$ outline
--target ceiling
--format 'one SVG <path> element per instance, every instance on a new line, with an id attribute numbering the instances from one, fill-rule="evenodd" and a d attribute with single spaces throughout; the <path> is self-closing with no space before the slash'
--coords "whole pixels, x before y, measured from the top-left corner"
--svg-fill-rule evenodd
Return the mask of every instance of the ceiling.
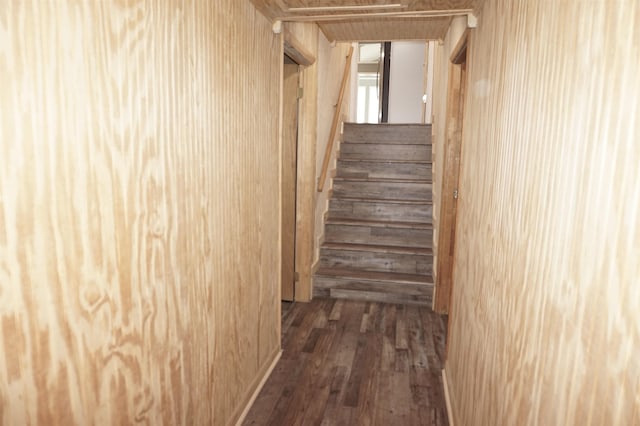
<path id="1" fill-rule="evenodd" d="M 478 0 L 250 0 L 258 9 L 272 20 L 291 21 L 305 21 L 316 22 L 330 41 L 347 42 L 358 41 L 423 40 L 444 39 L 452 16 L 467 14 L 476 8 Z"/>

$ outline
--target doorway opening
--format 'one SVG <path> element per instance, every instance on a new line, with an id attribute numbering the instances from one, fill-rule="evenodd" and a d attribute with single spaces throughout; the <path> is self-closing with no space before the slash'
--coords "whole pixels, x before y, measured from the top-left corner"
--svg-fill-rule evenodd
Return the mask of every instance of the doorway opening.
<path id="1" fill-rule="evenodd" d="M 431 86 L 432 76 L 428 71 L 428 53 L 431 48 L 427 41 L 392 41 L 394 42 L 359 43 L 357 51 L 357 66 L 355 99 L 355 114 L 353 118 L 358 123 L 383 123 L 406 124 L 411 123 L 420 124 L 431 123 L 426 118 L 427 110 L 432 111 L 426 106 L 433 101 L 428 91 Z"/>
<path id="2" fill-rule="evenodd" d="M 356 117 L 358 123 L 378 123 L 380 119 L 381 105 L 381 79 L 383 72 L 383 43 L 359 43 L 358 48 L 357 79 L 357 113 Z"/>

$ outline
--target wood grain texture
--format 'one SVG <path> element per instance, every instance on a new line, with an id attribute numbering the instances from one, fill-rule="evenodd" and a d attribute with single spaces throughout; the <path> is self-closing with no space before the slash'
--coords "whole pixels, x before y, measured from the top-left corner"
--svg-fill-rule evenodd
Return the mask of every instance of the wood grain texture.
<path id="1" fill-rule="evenodd" d="M 389 17 L 371 17 L 365 18 L 319 22 L 320 28 L 330 41 L 365 41 L 430 40 L 440 40 L 445 37 L 451 18 L 447 17 L 430 17 L 426 18 L 416 17 L 397 18 Z"/>
<path id="2" fill-rule="evenodd" d="M 282 53 L 280 37 L 273 36 L 269 22 L 246 1 L 86 2 L 23 0 L 0 4 L 0 305 L 0 424 L 229 424 L 235 421 L 279 349 L 279 198 L 278 95 Z"/>
<path id="3" fill-rule="evenodd" d="M 449 313 L 452 288 L 453 286 L 454 246 L 455 241 L 457 198 L 453 195 L 458 190 L 462 135 L 462 124 L 464 104 L 464 89 L 466 82 L 466 72 L 463 71 L 464 67 L 450 62 L 448 72 L 449 81 L 447 95 L 446 129 L 445 146 L 442 153 L 443 173 L 442 178 L 439 221 L 438 228 L 438 272 L 436 286 L 438 293 L 435 298 L 433 308 L 437 313 Z M 465 33 L 460 41 L 467 49 L 468 37 Z M 453 54 L 457 54 L 459 47 L 455 46 Z"/>
<path id="4" fill-rule="evenodd" d="M 417 206 L 413 204 L 418 202 L 423 204 L 430 201 L 430 186 L 425 174 L 426 169 L 413 169 L 413 173 L 398 178 L 391 171 L 392 177 L 368 177 L 380 171 L 380 164 L 386 163 L 387 174 L 396 166 L 402 174 L 408 170 L 406 166 L 424 165 L 431 144 L 425 144 L 430 127 L 407 125 L 362 125 L 346 123 L 337 176 L 343 176 L 345 164 L 352 170 L 353 164 L 359 164 L 364 176 L 352 177 L 335 177 L 333 181 L 332 202 L 346 198 L 351 201 L 356 197 L 366 197 L 375 202 L 357 216 L 354 210 L 345 217 L 335 208 L 329 210 L 325 223 L 324 240 L 320 250 L 319 267 L 314 276 L 314 295 L 319 296 L 399 303 L 430 303 L 432 291 L 431 281 L 432 259 L 431 255 L 432 227 L 428 221 L 403 220 L 410 211 L 400 208 L 385 208 L 385 216 L 394 210 L 397 215 L 391 215 L 381 220 L 377 201 L 393 202 L 399 206 Z M 357 146 L 372 150 L 382 158 L 397 156 L 398 148 L 412 150 L 407 163 L 398 160 L 364 161 L 342 161 L 347 146 Z M 419 157 L 413 148 L 424 154 L 421 163 L 415 163 Z M 390 136 L 392 143 L 384 143 L 385 138 Z M 374 143 L 367 143 L 368 135 Z"/>
<path id="5" fill-rule="evenodd" d="M 431 127 L 420 124 L 397 124 L 389 123 L 372 124 L 362 123 L 345 123 L 344 128 L 344 140 L 350 142 L 355 143 L 392 144 L 396 143 L 401 144 L 431 144 Z"/>
<path id="6" fill-rule="evenodd" d="M 357 143 L 352 143 L 345 141 L 341 146 L 340 159 L 369 160 L 377 160 L 402 161 L 406 162 L 415 161 L 427 162 L 431 161 L 431 153 L 432 149 L 431 145 L 424 144 L 420 145 L 408 144 L 381 144 L 369 143 L 365 144 Z"/>
<path id="7" fill-rule="evenodd" d="M 316 172 L 319 178 L 322 168 L 323 158 L 326 152 L 333 116 L 339 96 L 340 87 L 345 65 L 346 58 L 349 51 L 350 44 L 338 43 L 333 47 L 321 32 L 318 37 L 318 110 L 317 133 L 316 164 Z M 323 220 L 329 207 L 329 197 L 331 184 L 330 179 L 325 185 L 325 191 L 315 193 L 315 212 L 314 265 L 319 257 L 319 248 L 322 244 L 324 228 Z M 340 148 L 339 134 L 336 141 L 333 145 L 328 168 L 330 177 L 334 173 L 336 166 L 336 155 Z M 342 113 L 340 121 L 344 121 L 344 117 L 349 115 L 350 101 L 350 93 L 347 89 L 343 97 L 341 109 Z M 340 134 L 341 126 L 337 127 Z M 347 86 L 351 83 L 349 78 Z"/>
<path id="8" fill-rule="evenodd" d="M 282 357 L 245 420 L 244 425 L 448 425 L 440 372 L 443 360 L 446 319 L 423 307 L 343 300 L 330 300 L 318 298 L 307 304 L 296 303 L 283 318 L 284 345 Z"/>
<path id="9" fill-rule="evenodd" d="M 432 206 L 430 202 L 390 202 L 386 200 L 364 199 L 337 199 L 333 198 L 330 202 L 329 214 L 342 218 L 358 219 L 364 216 L 371 218 L 373 220 L 388 220 L 394 218 L 406 222 L 426 222 L 431 220 L 432 214 Z"/>
<path id="10" fill-rule="evenodd" d="M 407 183 L 381 180 L 378 181 L 372 180 L 363 181 L 359 180 L 348 180 L 341 178 L 334 179 L 334 188 L 333 193 L 336 197 L 343 198 L 363 197 L 373 199 L 384 200 L 419 201 L 431 201 L 431 184 L 426 182 L 419 182 L 421 181 Z"/>
<path id="11" fill-rule="evenodd" d="M 323 160 L 318 170 L 319 174 L 317 190 L 320 192 L 324 191 L 327 176 L 329 171 L 329 163 L 335 164 L 335 142 L 338 132 L 338 128 L 341 123 L 341 111 L 345 98 L 344 99 L 345 92 L 349 84 L 350 76 L 350 71 L 354 48 L 350 46 L 346 57 L 339 90 L 337 100 L 334 105 L 334 112 L 329 135 L 325 146 L 325 150 L 322 156 Z"/>
<path id="12" fill-rule="evenodd" d="M 413 179 L 418 179 L 430 181 L 432 174 L 432 166 L 430 162 L 395 162 L 382 160 L 372 161 L 350 160 L 343 159 L 338 161 L 338 164 L 336 177 L 341 178 L 370 179 L 402 179 L 406 180 Z"/>
<path id="13" fill-rule="evenodd" d="M 516 2 L 487 0 L 472 39 L 469 61 L 469 92 L 465 114 L 452 321 L 448 359 L 446 369 L 456 425 L 640 425 L 640 215 L 640 5 L 636 0 L 609 2 L 562 1 L 549 8 L 547 3 L 533 0 Z"/>
<path id="14" fill-rule="evenodd" d="M 316 149 L 318 113 L 318 61 L 316 60 L 312 65 L 300 68 L 300 85 L 303 89 L 303 96 L 299 102 L 298 145 L 297 162 L 296 217 L 296 250 L 295 267 L 300 279 L 296 282 L 295 293 L 297 301 L 309 301 L 312 296 L 312 268 L 314 256 L 315 216 Z M 307 51 L 317 59 L 319 31 L 317 25 L 310 23 L 287 23 L 285 27 L 299 42 Z"/>
<path id="15" fill-rule="evenodd" d="M 478 5 L 478 0 L 405 0 L 401 1 L 393 0 L 351 0 L 347 2 L 340 0 L 250 0 L 255 6 L 269 17 L 286 21 L 301 17 L 329 16 L 334 15 L 354 14 L 405 13 L 427 11 L 449 11 L 474 9 Z M 396 6 L 401 3 L 401 7 Z"/>
<path id="16" fill-rule="evenodd" d="M 283 35 L 283 45 L 284 53 L 290 57 L 296 64 L 304 66 L 310 66 L 315 62 L 316 58 L 315 54 L 308 50 L 305 45 L 300 42 L 287 28 L 284 28 Z"/>
<path id="17" fill-rule="evenodd" d="M 283 105 L 282 116 L 282 142 L 281 202 L 282 206 L 281 221 L 282 225 L 281 246 L 282 255 L 281 286 L 281 300 L 294 301 L 295 279 L 295 240 L 296 218 L 297 143 L 298 113 L 299 64 L 285 64 L 283 66 L 283 86 L 282 101 Z"/>
<path id="18" fill-rule="evenodd" d="M 444 174 L 444 162 L 447 134 L 447 108 L 448 90 L 450 77 L 449 73 L 450 69 L 450 55 L 466 30 L 467 17 L 456 17 L 452 21 L 443 43 L 435 46 L 436 50 L 435 57 L 434 74 L 433 109 L 434 116 L 432 128 L 433 134 L 432 138 L 433 142 L 432 156 L 433 166 L 432 184 L 433 202 L 434 250 L 434 281 L 438 283 L 438 255 L 439 249 L 438 245 L 439 233 L 441 226 L 440 213 L 442 202 L 441 198 Z M 434 294 L 434 300 L 439 299 L 437 285 Z"/>

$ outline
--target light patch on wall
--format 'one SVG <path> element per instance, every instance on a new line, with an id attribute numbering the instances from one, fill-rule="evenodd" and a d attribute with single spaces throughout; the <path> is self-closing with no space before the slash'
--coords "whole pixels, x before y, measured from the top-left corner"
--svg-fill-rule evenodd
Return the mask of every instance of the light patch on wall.
<path id="1" fill-rule="evenodd" d="M 486 79 L 475 81 L 474 86 L 473 95 L 478 98 L 486 98 L 490 95 L 491 89 L 491 85 L 490 81 Z"/>

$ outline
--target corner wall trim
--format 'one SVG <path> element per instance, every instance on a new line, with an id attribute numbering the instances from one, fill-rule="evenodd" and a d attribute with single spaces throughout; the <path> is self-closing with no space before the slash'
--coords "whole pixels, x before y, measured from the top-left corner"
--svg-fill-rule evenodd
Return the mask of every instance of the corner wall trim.
<path id="1" fill-rule="evenodd" d="M 278 349 L 277 353 L 275 353 L 274 357 L 271 363 L 265 365 L 268 365 L 255 389 L 248 400 L 242 412 L 235 423 L 236 426 L 240 426 L 243 422 L 250 410 L 252 406 L 269 377 L 280 359 L 282 355 L 282 350 Z"/>
<path id="2" fill-rule="evenodd" d="M 452 408 L 448 382 L 446 372 L 444 368 L 442 371 L 442 376 L 444 392 L 448 420 L 450 426 L 455 426 L 453 412 Z"/>

